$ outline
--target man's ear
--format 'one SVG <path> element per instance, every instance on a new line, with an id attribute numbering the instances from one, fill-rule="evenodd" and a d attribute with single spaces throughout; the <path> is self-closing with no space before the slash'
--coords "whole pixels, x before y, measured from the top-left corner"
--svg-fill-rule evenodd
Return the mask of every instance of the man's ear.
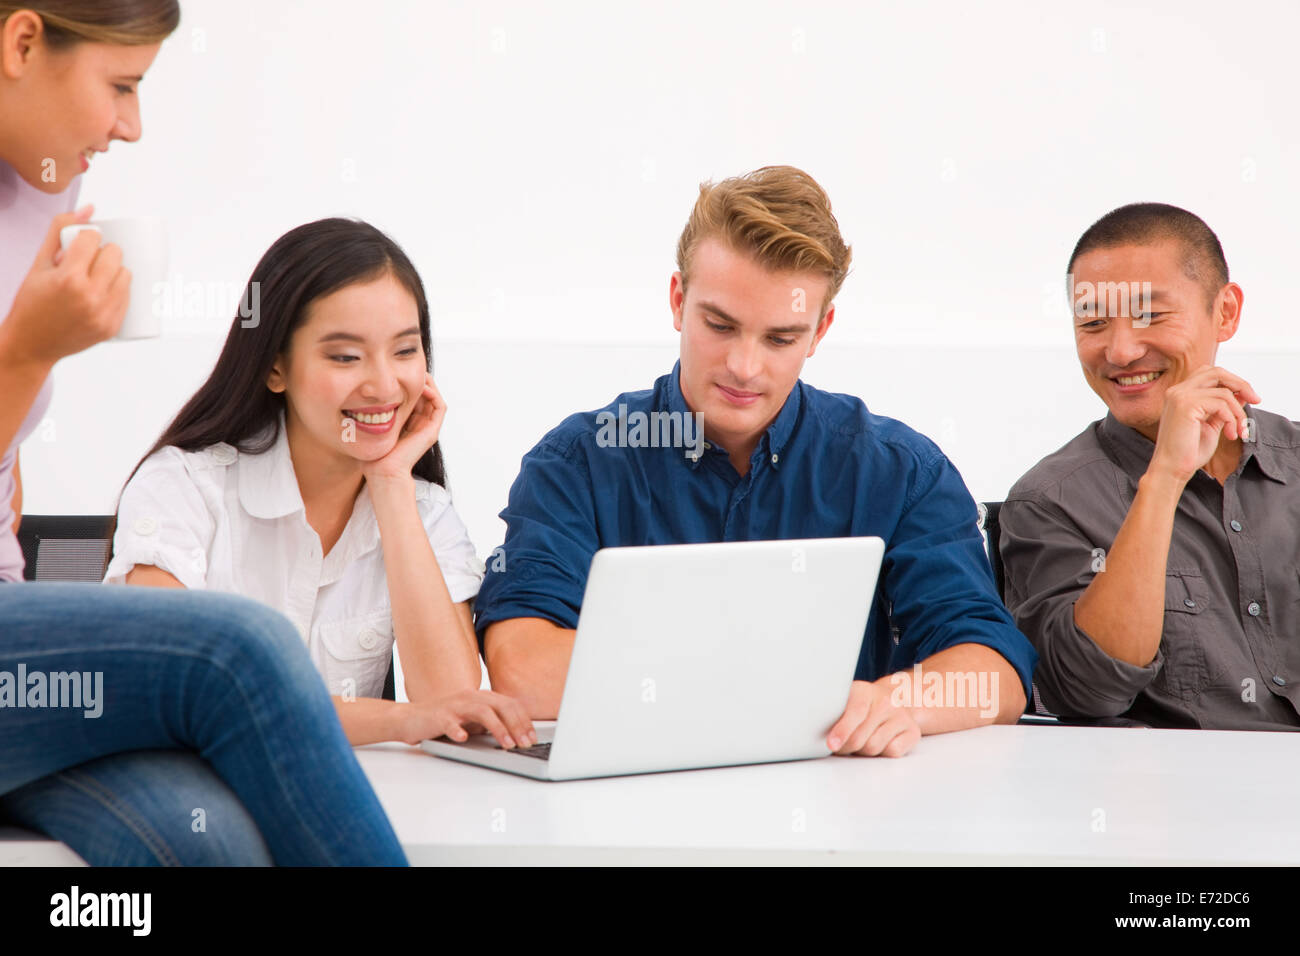
<path id="1" fill-rule="evenodd" d="M 21 10 L 12 14 L 4 21 L 0 36 L 0 71 L 7 79 L 18 79 L 31 61 L 38 44 L 44 42 L 44 25 L 39 15 L 30 10 Z"/>
<path id="2" fill-rule="evenodd" d="M 1244 294 L 1240 286 L 1231 282 L 1223 287 L 1216 297 L 1213 316 L 1216 326 L 1216 341 L 1220 343 L 1227 341 L 1235 335 L 1239 327 L 1244 298 Z"/>
<path id="3" fill-rule="evenodd" d="M 283 393 L 286 389 L 286 379 L 284 369 L 284 359 L 281 355 L 276 360 L 267 378 L 267 386 L 270 391 L 277 393 Z"/>
<path id="4" fill-rule="evenodd" d="M 833 303 L 819 322 L 815 330 L 813 339 L 806 356 L 811 358 L 814 354 L 821 340 L 829 330 L 834 320 L 835 307 Z"/>
<path id="5" fill-rule="evenodd" d="M 682 310 L 684 302 L 685 288 L 685 281 L 681 272 L 677 271 L 672 274 L 669 293 L 670 303 L 670 308 L 673 314 L 673 324 L 676 331 L 680 332 L 682 328 Z"/>

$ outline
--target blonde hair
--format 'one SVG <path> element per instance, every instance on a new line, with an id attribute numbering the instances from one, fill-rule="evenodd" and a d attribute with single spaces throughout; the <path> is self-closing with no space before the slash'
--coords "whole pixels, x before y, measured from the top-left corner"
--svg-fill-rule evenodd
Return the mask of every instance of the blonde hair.
<path id="1" fill-rule="evenodd" d="M 828 291 L 822 306 L 823 317 L 848 273 L 852 252 L 842 237 L 827 194 L 810 175 L 792 166 L 767 166 L 743 175 L 701 185 L 699 197 L 678 242 L 676 258 L 684 289 L 689 282 L 691 259 L 698 244 L 707 239 L 720 239 L 736 251 L 751 255 L 763 267 L 772 271 L 816 272 L 828 278 Z"/>
<path id="2" fill-rule="evenodd" d="M 178 0 L 34 0 L 28 3 L 17 3 L 0 1 L 0 25 L 16 12 L 29 11 L 38 15 L 43 22 L 46 41 L 52 49 L 66 48 L 80 42 L 94 42 L 127 45 L 144 45 L 163 42 L 176 28 L 181 20 Z"/>

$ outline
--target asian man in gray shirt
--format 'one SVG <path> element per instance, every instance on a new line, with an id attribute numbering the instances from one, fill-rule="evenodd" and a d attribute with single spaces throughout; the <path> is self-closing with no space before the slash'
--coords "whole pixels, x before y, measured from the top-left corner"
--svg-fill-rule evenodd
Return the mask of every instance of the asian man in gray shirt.
<path id="1" fill-rule="evenodd" d="M 1243 290 L 1230 280 L 1220 242 L 1201 218 L 1164 204 L 1135 204 L 1114 210 L 1089 228 L 1077 243 L 1067 268 L 1077 351 L 1086 381 L 1108 406 L 1109 414 L 1030 470 L 1011 490 L 1000 514 L 1006 600 L 1017 624 L 1041 654 L 1035 680 L 1046 708 L 1064 716 L 1127 716 L 1158 727 L 1275 730 L 1300 730 L 1300 427 L 1286 418 L 1251 407 L 1262 399 L 1245 379 L 1215 364 L 1218 346 L 1236 334 L 1242 315 Z"/>

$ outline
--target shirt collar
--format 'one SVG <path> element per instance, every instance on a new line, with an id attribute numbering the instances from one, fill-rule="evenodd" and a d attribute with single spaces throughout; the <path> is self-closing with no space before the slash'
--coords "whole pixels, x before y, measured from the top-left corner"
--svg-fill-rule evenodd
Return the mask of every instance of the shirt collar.
<path id="1" fill-rule="evenodd" d="M 240 502 L 246 512 L 256 518 L 274 520 L 300 513 L 306 527 L 305 509 L 290 455 L 284 418 L 281 413 L 276 441 L 268 450 L 260 454 L 241 453 L 239 457 L 238 486 Z M 363 483 L 347 525 L 337 543 L 323 559 L 321 585 L 337 580 L 352 561 L 378 547 L 381 542 L 379 527 L 367 485 Z M 423 482 L 417 482 L 416 497 L 422 499 L 427 496 L 427 488 Z M 259 443 L 268 432 L 263 432 L 252 443 Z"/>
<path id="2" fill-rule="evenodd" d="M 791 439 L 798 419 L 802 403 L 802 381 L 796 381 L 795 385 L 775 420 L 766 430 L 759 446 L 760 451 L 765 440 L 770 465 L 779 469 L 782 460 L 780 455 Z M 692 413 L 680 388 L 680 360 L 677 360 L 670 375 L 666 392 L 666 403 L 668 411 L 688 415 Z M 686 456 L 685 461 L 693 469 L 698 467 L 701 458 L 693 458 Z"/>
<path id="3" fill-rule="evenodd" d="M 771 456 L 771 465 L 780 468 L 781 454 L 791 439 L 801 410 L 803 382 L 797 379 L 795 384 L 785 402 L 780 413 L 766 432 L 767 450 Z"/>
<path id="4" fill-rule="evenodd" d="M 348 566 L 355 560 L 379 547 L 381 539 L 378 523 L 369 494 L 368 486 L 364 482 L 355 502 L 348 522 L 339 540 L 324 560 L 322 567 L 322 584 L 331 583 L 340 578 Z"/>
<path id="5" fill-rule="evenodd" d="M 1243 465 L 1246 461 L 1254 460 L 1260 472 L 1270 479 L 1280 483 L 1287 483 L 1287 472 L 1279 448 L 1281 436 L 1277 434 L 1275 423 L 1269 420 L 1269 416 L 1263 414 L 1249 406 L 1243 406 L 1251 423 L 1252 441 L 1244 443 Z"/>
<path id="6" fill-rule="evenodd" d="M 253 517 L 264 519 L 277 519 L 305 510 L 290 456 L 284 417 L 282 412 L 276 425 L 269 426 L 276 429 L 276 441 L 265 452 L 258 454 L 240 453 L 239 458 L 238 488 L 241 505 Z M 267 432 L 263 432 L 249 443 L 256 445 L 265 440 Z"/>
<path id="7" fill-rule="evenodd" d="M 1121 423 L 1109 412 L 1099 425 L 1099 434 L 1123 469 L 1135 480 L 1145 472 L 1154 451 L 1154 443 L 1135 429 Z M 1276 448 L 1269 442 L 1274 439 L 1272 425 L 1265 417 L 1246 404 L 1244 409 L 1254 431 L 1253 441 L 1243 443 L 1243 454 L 1237 473 L 1241 473 L 1252 459 L 1264 477 L 1285 484 L 1286 474 Z"/>
<path id="8" fill-rule="evenodd" d="M 665 396 L 665 403 L 669 412 L 681 414 L 685 420 L 694 414 L 687 404 L 680 387 L 680 360 L 677 360 L 668 378 Z M 704 455 L 691 453 L 683 456 L 686 465 L 693 470 L 697 469 Z M 704 443 L 703 435 L 699 434 L 699 442 Z M 708 449 L 701 448 L 701 452 Z"/>

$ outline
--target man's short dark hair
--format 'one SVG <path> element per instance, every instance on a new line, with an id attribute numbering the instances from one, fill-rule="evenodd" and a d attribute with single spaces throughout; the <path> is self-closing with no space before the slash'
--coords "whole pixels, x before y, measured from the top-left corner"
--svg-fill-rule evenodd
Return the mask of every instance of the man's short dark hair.
<path id="1" fill-rule="evenodd" d="M 1067 275 L 1072 274 L 1078 257 L 1094 250 L 1132 244 L 1143 245 L 1171 239 L 1180 243 L 1184 252 L 1182 264 L 1184 272 L 1189 278 L 1202 284 L 1211 306 L 1218 292 L 1229 280 L 1228 268 L 1219 239 L 1205 222 L 1193 213 L 1175 206 L 1161 203 L 1134 203 L 1114 209 L 1098 220 L 1084 232 L 1074 248 L 1067 267 Z"/>

